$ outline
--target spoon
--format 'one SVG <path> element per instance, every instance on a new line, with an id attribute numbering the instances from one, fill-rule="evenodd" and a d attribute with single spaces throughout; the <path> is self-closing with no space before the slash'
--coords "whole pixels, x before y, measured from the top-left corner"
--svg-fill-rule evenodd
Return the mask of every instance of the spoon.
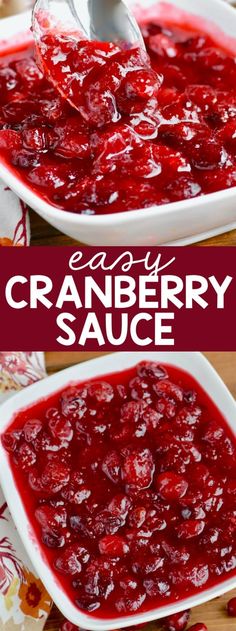
<path id="1" fill-rule="evenodd" d="M 37 0 L 34 7 L 32 21 L 33 33 L 37 43 L 43 33 L 42 21 L 37 20 L 40 14 L 47 15 L 52 25 L 61 22 L 65 31 L 74 32 L 79 31 L 79 38 L 104 42 L 111 42 L 119 45 L 121 49 L 138 48 L 145 50 L 145 45 L 141 32 L 134 16 L 131 11 L 123 0 Z M 46 29 L 48 33 L 50 29 L 49 22 Z"/>

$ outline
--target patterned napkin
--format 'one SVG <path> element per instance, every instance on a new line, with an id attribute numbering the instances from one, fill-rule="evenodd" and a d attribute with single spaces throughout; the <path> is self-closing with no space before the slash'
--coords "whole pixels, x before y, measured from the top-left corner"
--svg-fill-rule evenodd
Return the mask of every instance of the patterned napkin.
<path id="1" fill-rule="evenodd" d="M 0 487 L 0 631 L 42 631 L 52 604 L 49 596 L 40 580 L 36 575 L 23 547 L 10 514 Z M 0 352 L 0 403 L 20 389 L 29 385 L 46 376 L 43 353 L 31 352 Z"/>
<path id="2" fill-rule="evenodd" d="M 7 187 L 0 181 L 0 246 L 8 245 L 21 246 L 29 245 L 30 241 L 30 229 L 28 213 L 26 205 Z"/>

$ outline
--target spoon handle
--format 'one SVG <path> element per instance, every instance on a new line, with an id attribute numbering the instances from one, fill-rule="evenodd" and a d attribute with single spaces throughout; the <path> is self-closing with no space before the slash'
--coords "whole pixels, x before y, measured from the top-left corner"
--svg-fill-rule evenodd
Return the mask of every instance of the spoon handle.
<path id="1" fill-rule="evenodd" d="M 98 39 L 101 41 L 111 41 L 118 44 L 123 48 L 129 48 L 136 45 L 145 49 L 144 43 L 136 22 L 125 3 L 121 0 L 88 0 L 88 9 L 90 16 L 90 35 L 91 39 Z"/>

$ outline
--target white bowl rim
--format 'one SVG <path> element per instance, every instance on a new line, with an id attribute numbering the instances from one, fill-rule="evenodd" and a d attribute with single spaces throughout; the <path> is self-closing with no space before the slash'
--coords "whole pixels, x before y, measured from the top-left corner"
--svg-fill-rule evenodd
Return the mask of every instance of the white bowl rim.
<path id="1" fill-rule="evenodd" d="M 32 385 L 18 393 L 1 405 L 0 436 L 11 423 L 13 415 L 18 411 L 74 382 L 86 381 L 91 378 L 101 377 L 115 371 L 123 370 L 136 364 L 143 359 L 149 359 L 178 366 L 190 372 L 199 382 L 207 391 L 217 404 L 231 428 L 236 425 L 235 418 L 236 405 L 235 401 L 222 380 L 208 361 L 201 353 L 195 352 L 142 352 L 125 353 L 120 352 L 99 357 L 65 369 Z M 95 631 L 106 631 L 151 621 L 204 603 L 236 587 L 236 574 L 223 580 L 219 583 L 196 594 L 172 604 L 168 604 L 158 608 L 127 616 L 120 616 L 110 619 L 88 615 L 75 607 L 67 596 L 44 558 L 34 537 L 33 531 L 14 483 L 8 457 L 0 442 L 0 481 L 12 515 L 29 556 L 38 574 L 42 579 L 46 588 L 63 614 L 78 626 Z M 21 516 L 28 527 L 18 527 Z"/>
<path id="2" fill-rule="evenodd" d="M 20 179 L 15 173 L 13 169 L 7 167 L 4 161 L 0 159 L 0 175 L 6 183 L 14 191 L 30 206 L 35 208 L 52 219 L 58 219 L 58 213 L 62 213 L 61 219 L 65 224 L 76 221 L 80 225 L 86 227 L 107 226 L 118 227 L 122 224 L 131 221 L 142 221 L 145 215 L 145 219 L 157 218 L 164 213 L 166 216 L 178 213 L 182 209 L 189 212 L 196 207 L 207 205 L 205 209 L 215 201 L 227 201 L 229 199 L 234 199 L 236 192 L 236 186 L 206 194 L 195 198 L 173 202 L 130 210 L 126 210 L 115 213 L 110 212 L 101 214 L 83 214 L 64 210 L 47 202 L 27 184 Z M 28 19 L 31 13 L 29 10 L 17 16 L 7 17 L 2 20 L 0 26 L 4 33 L 4 23 L 12 21 L 17 21 L 16 18 L 21 19 L 23 21 Z M 234 15 L 235 21 L 235 9 L 224 0 L 213 0 L 214 3 L 224 9 L 224 11 L 230 15 Z M 167 2 L 171 4 L 171 0 L 163 0 Z M 0 41 L 1 39 L 1 28 L 0 29 Z"/>

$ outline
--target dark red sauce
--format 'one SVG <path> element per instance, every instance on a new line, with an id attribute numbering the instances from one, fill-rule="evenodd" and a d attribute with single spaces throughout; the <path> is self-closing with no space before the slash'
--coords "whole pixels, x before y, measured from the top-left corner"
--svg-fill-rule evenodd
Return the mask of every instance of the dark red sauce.
<path id="1" fill-rule="evenodd" d="M 1 441 L 8 452 L 15 481 L 42 553 L 56 574 L 63 588 L 78 607 L 97 616 L 109 617 L 143 611 L 185 598 L 236 574 L 236 440 L 220 412 L 199 384 L 188 374 L 179 369 L 150 362 L 142 362 L 135 368 L 85 383 L 73 384 L 17 414 Z"/>
<path id="2" fill-rule="evenodd" d="M 112 44 L 80 42 L 62 35 L 49 35 L 43 40 L 44 52 L 44 69 L 39 69 L 31 45 L 23 51 L 16 50 L 9 56 L 0 53 L 0 149 L 2 157 L 32 189 L 58 208 L 78 213 L 112 213 L 192 198 L 236 185 L 236 60 L 209 36 L 186 27 L 166 26 L 150 22 L 142 27 L 148 55 L 137 50 L 123 51 Z"/>

